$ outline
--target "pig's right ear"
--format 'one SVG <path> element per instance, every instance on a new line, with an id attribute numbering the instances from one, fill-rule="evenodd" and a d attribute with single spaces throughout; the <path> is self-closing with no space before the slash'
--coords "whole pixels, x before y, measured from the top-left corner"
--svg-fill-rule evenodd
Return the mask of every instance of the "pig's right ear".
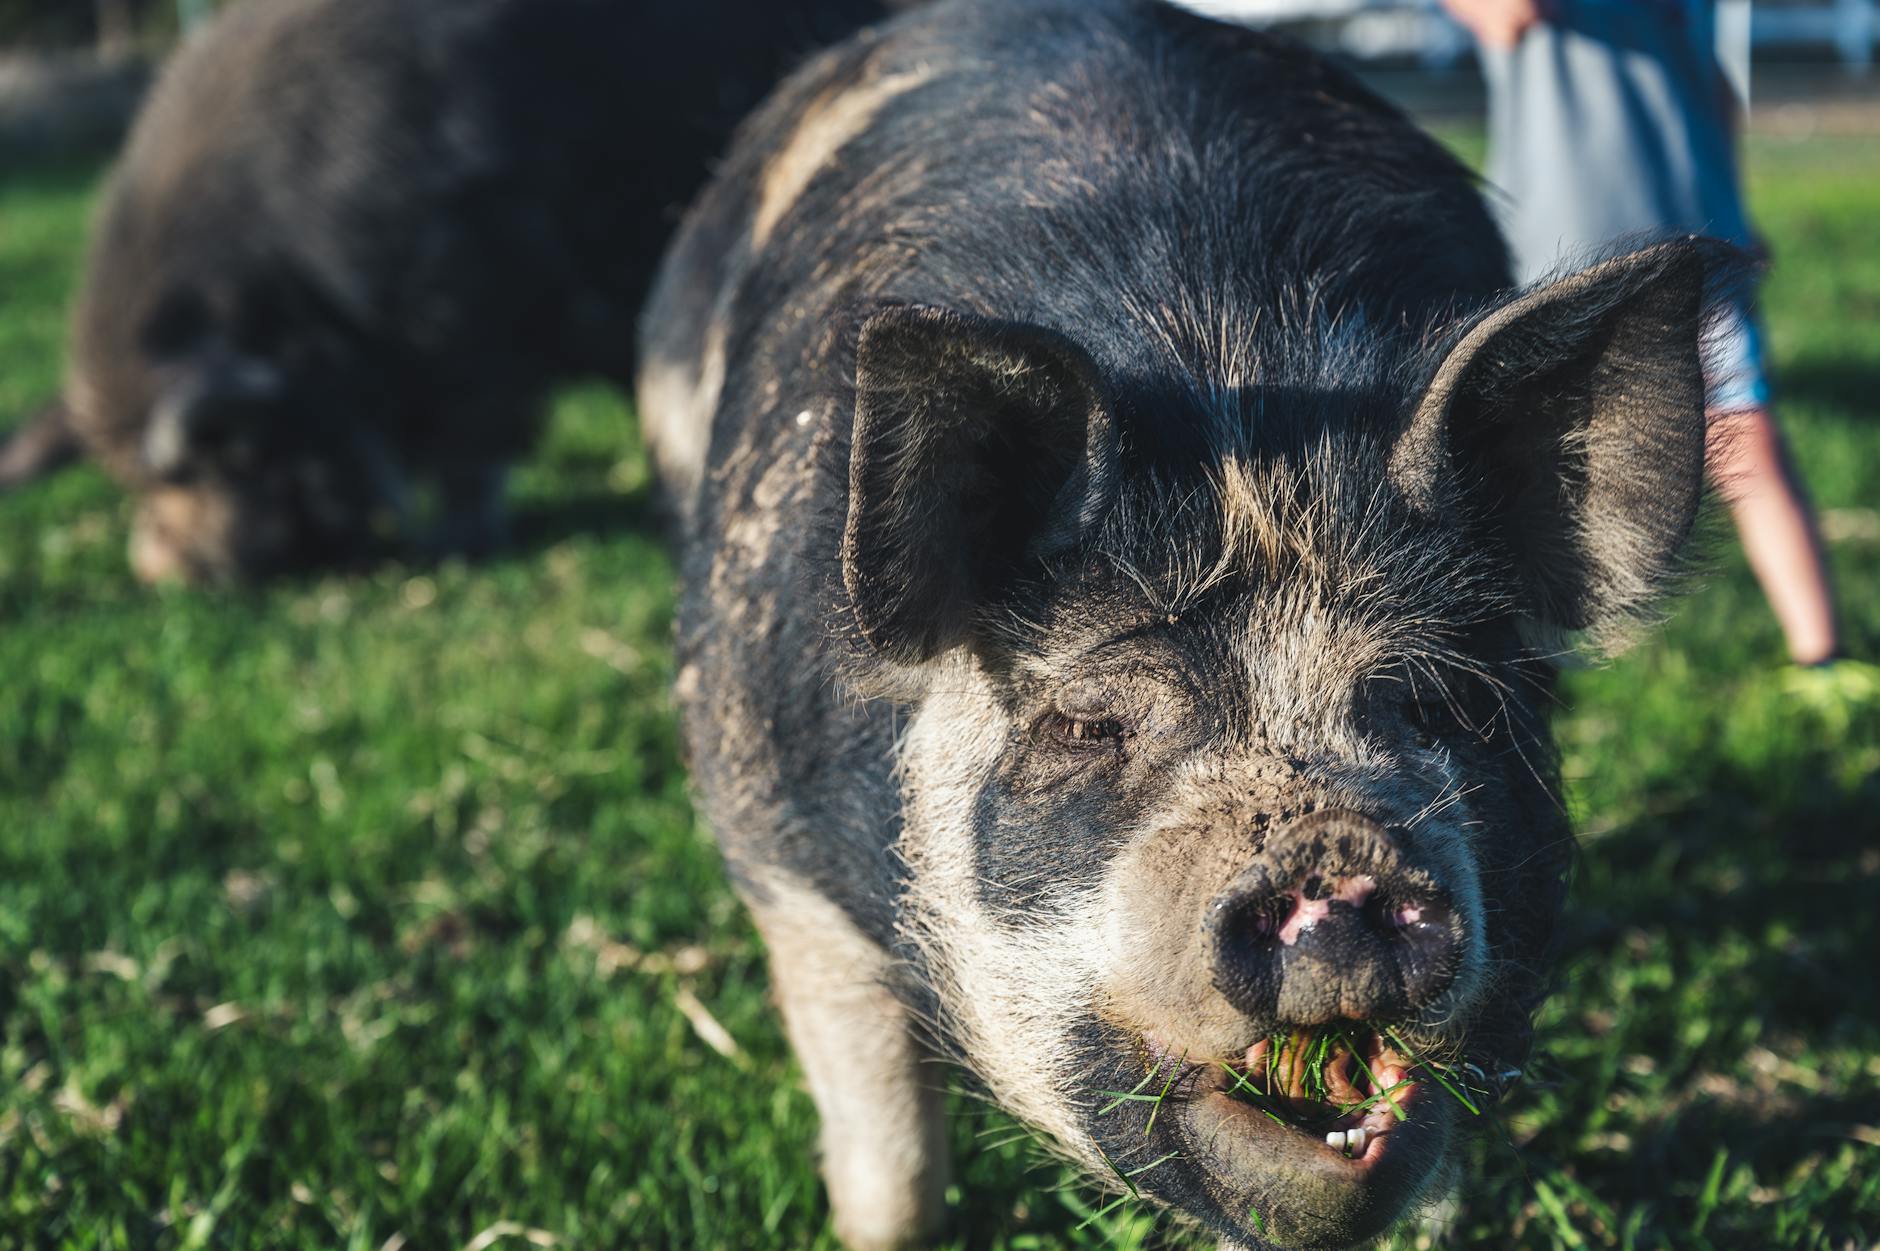
<path id="1" fill-rule="evenodd" d="M 840 549 L 844 584 L 859 632 L 874 652 L 899 663 L 919 663 L 970 639 L 975 622 L 1027 569 L 1068 545 L 1094 523 L 1112 497 L 1117 433 L 1097 366 L 1081 348 L 1052 330 L 929 307 L 902 306 L 876 312 L 863 324 L 859 338 L 847 516 Z"/>
<path id="2" fill-rule="evenodd" d="M 1391 456 L 1391 476 L 1413 503 L 1435 513 L 1463 512 L 1512 563 L 1523 614 L 1548 637 L 1581 630 L 1604 643 L 1670 582 L 1701 502 L 1706 446 L 1705 386 L 1701 353 L 1709 292 L 1718 292 L 1742 271 L 1739 254 L 1714 240 L 1686 239 L 1642 249 L 1532 290 L 1480 318 L 1448 353 Z"/>

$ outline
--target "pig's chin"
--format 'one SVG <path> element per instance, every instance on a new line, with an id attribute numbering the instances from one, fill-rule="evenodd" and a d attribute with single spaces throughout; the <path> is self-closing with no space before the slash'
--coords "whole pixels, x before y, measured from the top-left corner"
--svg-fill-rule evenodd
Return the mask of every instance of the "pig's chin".
<path id="1" fill-rule="evenodd" d="M 1403 1120 L 1382 1109 L 1340 1121 L 1351 1127 L 1328 1132 L 1363 1135 L 1359 1149 L 1329 1146 L 1323 1134 L 1274 1121 L 1264 1112 L 1230 1094 L 1231 1079 L 1220 1073 L 1181 1105 L 1174 1125 L 1190 1160 L 1209 1177 L 1209 1188 L 1225 1215 L 1253 1239 L 1284 1247 L 1345 1247 L 1377 1236 L 1402 1216 L 1430 1179 L 1447 1146 L 1452 1119 L 1441 1101 L 1430 1099 L 1420 1084 L 1404 1089 L 1399 1105 Z"/>
<path id="2" fill-rule="evenodd" d="M 1165 1132 L 1190 1185 L 1200 1191 L 1230 1236 L 1254 1247 L 1337 1248 L 1369 1241 L 1400 1220 L 1428 1186 L 1446 1154 L 1456 1121 L 1450 1102 L 1429 1080 L 1406 1080 L 1389 1050 L 1373 1044 L 1346 1073 L 1363 1072 L 1367 1064 L 1391 1091 L 1388 1103 L 1363 1097 L 1375 1093 L 1366 1077 L 1354 1097 L 1349 1087 L 1325 1101 L 1305 1097 L 1266 1099 L 1252 1096 L 1247 1078 L 1259 1079 L 1265 1058 L 1255 1053 L 1239 1064 L 1185 1065 L 1170 1092 Z"/>

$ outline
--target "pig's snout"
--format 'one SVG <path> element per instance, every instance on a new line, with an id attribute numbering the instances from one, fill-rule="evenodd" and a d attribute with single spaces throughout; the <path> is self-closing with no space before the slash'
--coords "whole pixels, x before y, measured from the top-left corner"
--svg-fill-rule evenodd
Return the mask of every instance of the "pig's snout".
<path id="1" fill-rule="evenodd" d="M 1211 902 L 1207 921 L 1214 985 L 1235 1008 L 1254 1019 L 1284 1026 L 1316 1025 L 1339 1019 L 1369 1020 L 1401 1017 L 1433 1002 L 1454 980 L 1463 944 L 1449 893 L 1406 847 L 1404 836 L 1349 810 L 1319 812 L 1270 834 L 1258 857 Z"/>

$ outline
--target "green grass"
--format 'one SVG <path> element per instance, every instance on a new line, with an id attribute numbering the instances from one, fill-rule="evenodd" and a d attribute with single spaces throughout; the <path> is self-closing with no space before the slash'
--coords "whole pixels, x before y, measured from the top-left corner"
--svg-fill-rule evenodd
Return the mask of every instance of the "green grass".
<path id="1" fill-rule="evenodd" d="M 814 1117 L 767 1002 L 761 952 L 689 807 L 668 697 L 672 568 L 646 521 L 646 472 L 627 412 L 610 396 L 581 392 L 561 403 L 551 436 L 519 480 L 522 543 L 484 567 L 394 568 L 240 594 L 144 593 L 127 579 L 124 501 L 88 468 L 0 500 L 0 1246 L 174 1248 L 460 1247 L 492 1228 L 516 1248 L 548 1235 L 580 1247 L 834 1247 L 813 1163 Z M 1787 690 L 1777 631 L 1728 544 L 1718 573 L 1662 633 L 1616 664 L 1573 675 L 1562 730 L 1574 809 L 1590 836 L 1578 872 L 1562 992 L 1547 1009 L 1534 1076 L 1472 1151 L 1475 1181 L 1447 1219 L 1457 1244 L 1487 1247 L 1866 1247 L 1880 1236 L 1880 710 Z M 1821 141 L 1753 149 L 1755 204 L 1780 261 L 1767 293 L 1790 431 L 1832 525 L 1853 650 L 1874 658 L 1880 615 L 1880 143 Z M 9 166 L 0 182 L 0 413 L 17 414 L 55 389 L 62 321 L 96 166 Z M 1140 1244 L 1168 1226 L 1047 1164 L 998 1116 L 962 1101 L 963 1246 L 1004 1250 Z M 681 1007 L 694 997 L 737 1042 L 735 1061 L 709 1047 Z"/>

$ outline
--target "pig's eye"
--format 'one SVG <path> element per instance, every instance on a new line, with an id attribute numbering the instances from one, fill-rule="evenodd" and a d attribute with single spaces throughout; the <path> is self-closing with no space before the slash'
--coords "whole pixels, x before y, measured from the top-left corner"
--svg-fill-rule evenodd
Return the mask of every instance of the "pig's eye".
<path id="1" fill-rule="evenodd" d="M 1126 736 L 1123 724 L 1115 718 L 1093 717 L 1080 717 L 1052 712 L 1046 720 L 1044 728 L 1054 738 L 1073 748 L 1105 746 L 1113 747 L 1119 745 Z"/>
<path id="2" fill-rule="evenodd" d="M 1427 747 L 1438 741 L 1463 735 L 1479 738 L 1484 734 L 1477 710 L 1455 700 L 1433 694 L 1428 697 L 1409 700 L 1406 704 L 1406 715 L 1422 744 Z"/>
<path id="3" fill-rule="evenodd" d="M 1440 674 L 1414 673 L 1405 668 L 1387 676 L 1369 689 L 1358 708 L 1363 724 L 1387 735 L 1409 730 L 1423 749 L 1458 740 L 1489 741 L 1500 700 L 1489 681 L 1469 672 L 1446 671 Z"/>
<path id="4" fill-rule="evenodd" d="M 1431 746 L 1438 739 L 1455 731 L 1455 717 L 1441 701 L 1416 699 L 1408 701 L 1405 707 L 1406 716 L 1416 733 L 1419 743 L 1425 747 Z"/>

